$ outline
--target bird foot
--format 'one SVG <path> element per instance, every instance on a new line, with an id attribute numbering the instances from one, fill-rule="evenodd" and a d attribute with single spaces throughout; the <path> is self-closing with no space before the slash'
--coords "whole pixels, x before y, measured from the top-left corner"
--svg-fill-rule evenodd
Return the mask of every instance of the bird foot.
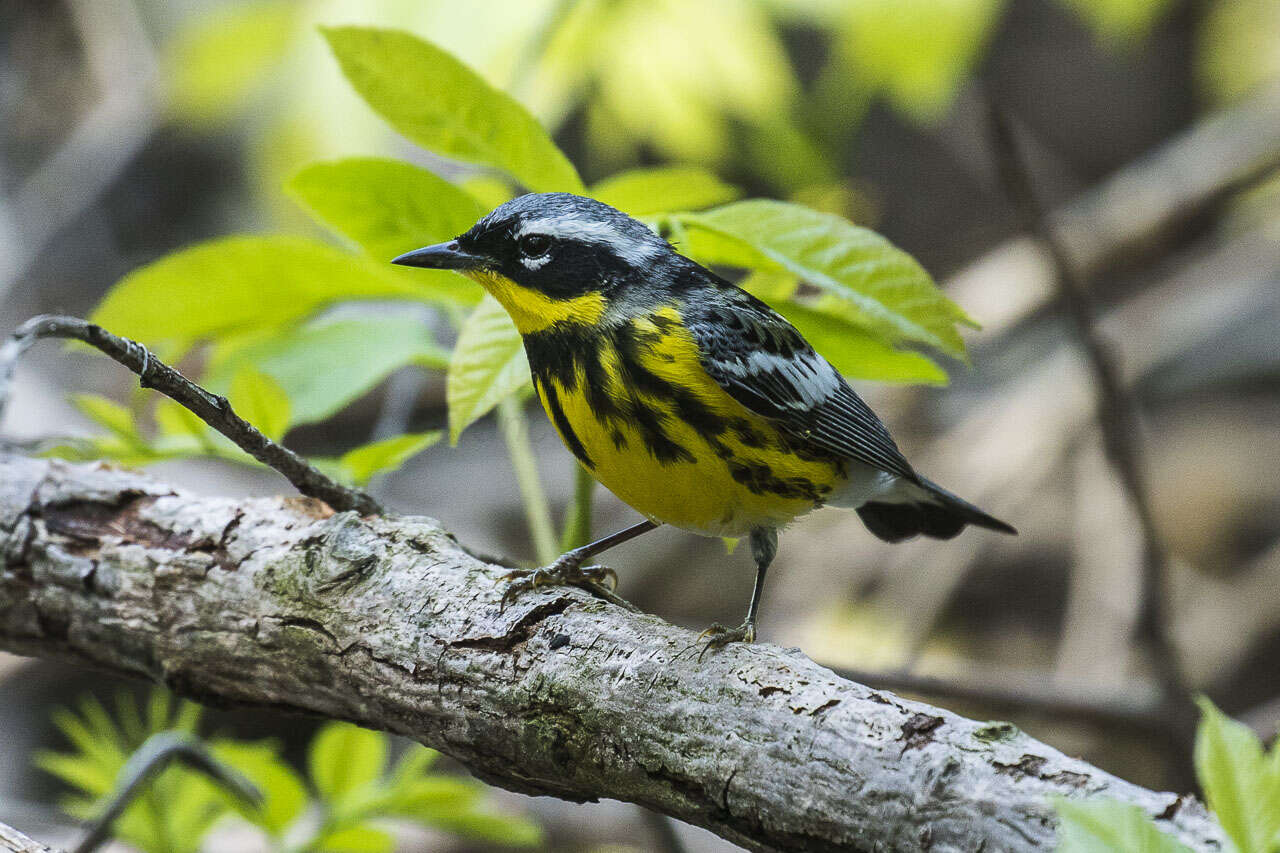
<path id="1" fill-rule="evenodd" d="M 731 629 L 715 622 L 699 635 L 699 640 L 706 640 L 706 644 L 699 656 L 699 661 L 711 648 L 721 648 L 731 643 L 738 642 L 754 643 L 755 639 L 755 623 L 749 620 L 736 628 Z"/>
<path id="2" fill-rule="evenodd" d="M 521 593 L 543 586 L 576 586 L 590 590 L 597 588 L 616 589 L 618 579 L 615 570 L 601 565 L 582 567 L 570 552 L 546 567 L 514 570 L 503 576 L 500 581 L 508 583 L 500 604 L 503 608 Z"/>

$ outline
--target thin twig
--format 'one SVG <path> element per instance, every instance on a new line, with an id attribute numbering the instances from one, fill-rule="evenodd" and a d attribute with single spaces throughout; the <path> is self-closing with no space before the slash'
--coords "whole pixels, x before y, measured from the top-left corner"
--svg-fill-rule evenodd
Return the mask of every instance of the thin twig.
<path id="1" fill-rule="evenodd" d="M 1143 476 L 1143 460 L 1136 406 L 1123 386 L 1114 355 L 1095 327 L 1095 309 L 1086 283 L 1080 278 L 1063 242 L 1051 227 L 1034 189 L 1029 170 L 1008 117 L 992 102 L 988 111 L 997 167 L 1005 187 L 1032 229 L 1047 247 L 1055 265 L 1057 294 L 1090 367 L 1097 395 L 1097 415 L 1107 458 L 1116 471 L 1138 519 L 1143 541 L 1143 557 L 1140 607 L 1134 637 L 1147 648 L 1170 720 L 1188 736 L 1194 729 L 1195 711 L 1194 698 L 1182 673 L 1178 655 L 1168 635 L 1166 582 L 1170 559 L 1157 531 Z"/>
<path id="2" fill-rule="evenodd" d="M 216 781 L 251 807 L 258 808 L 262 802 L 261 792 L 238 772 L 221 763 L 195 738 L 176 732 L 163 732 L 150 737 L 129 759 L 120 772 L 118 786 L 102 813 L 91 824 L 88 834 L 72 853 L 92 853 L 108 840 L 114 823 L 154 777 L 174 760 L 179 760 Z"/>
<path id="3" fill-rule="evenodd" d="M 188 409 L 255 459 L 283 475 L 304 495 L 322 500 L 336 511 L 355 511 L 362 515 L 382 514 L 383 510 L 374 499 L 362 491 L 346 487 L 332 480 L 294 452 L 274 442 L 234 412 L 226 398 L 209 392 L 157 358 L 142 344 L 114 335 L 97 325 L 78 318 L 54 315 L 41 315 L 24 322 L 0 348 L 0 416 L 4 410 L 17 360 L 38 340 L 46 338 L 74 339 L 91 345 L 138 375 L 141 386 L 159 391 Z"/>

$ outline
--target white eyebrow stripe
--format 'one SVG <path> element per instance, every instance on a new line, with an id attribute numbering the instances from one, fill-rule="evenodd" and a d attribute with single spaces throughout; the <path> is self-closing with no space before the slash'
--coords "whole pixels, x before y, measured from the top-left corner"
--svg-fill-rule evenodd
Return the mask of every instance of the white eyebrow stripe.
<path id="1" fill-rule="evenodd" d="M 529 221 L 522 224 L 515 236 L 516 240 L 527 234 L 540 234 L 555 238 L 570 239 L 596 243 L 607 246 L 623 259 L 635 265 L 643 265 L 652 261 L 660 252 L 660 248 L 650 243 L 642 242 L 625 236 L 609 223 L 597 221 L 586 222 L 570 216 L 558 216 Z"/>

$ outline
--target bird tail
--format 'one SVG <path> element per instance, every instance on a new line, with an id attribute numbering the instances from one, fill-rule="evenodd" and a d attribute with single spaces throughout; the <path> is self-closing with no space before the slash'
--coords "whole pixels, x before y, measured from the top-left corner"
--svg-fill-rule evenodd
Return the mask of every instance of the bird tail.
<path id="1" fill-rule="evenodd" d="M 970 503 L 924 478 L 919 478 L 918 483 L 912 484 L 912 500 L 901 502 L 869 501 L 856 509 L 869 530 L 880 539 L 890 542 L 898 542 L 922 534 L 931 538 L 950 539 L 959 534 L 967 524 L 1014 535 L 1018 532 L 1010 525 L 993 517 Z"/>

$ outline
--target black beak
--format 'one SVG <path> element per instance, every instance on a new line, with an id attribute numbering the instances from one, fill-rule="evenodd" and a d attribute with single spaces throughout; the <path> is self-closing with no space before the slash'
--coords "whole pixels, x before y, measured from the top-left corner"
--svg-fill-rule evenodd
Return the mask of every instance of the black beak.
<path id="1" fill-rule="evenodd" d="M 395 264 L 422 268 L 460 270 L 474 269 L 484 264 L 484 257 L 469 254 L 462 250 L 456 240 L 414 250 L 394 258 L 391 262 Z"/>

